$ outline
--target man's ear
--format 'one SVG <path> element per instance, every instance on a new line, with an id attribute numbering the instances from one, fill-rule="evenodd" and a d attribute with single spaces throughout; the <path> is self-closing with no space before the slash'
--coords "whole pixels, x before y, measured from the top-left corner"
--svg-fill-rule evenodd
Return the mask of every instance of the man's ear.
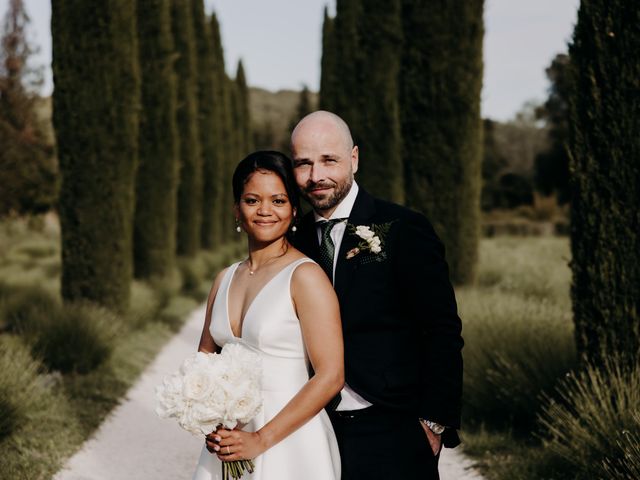
<path id="1" fill-rule="evenodd" d="M 352 150 L 351 153 L 352 172 L 355 174 L 357 172 L 359 163 L 359 149 L 357 145 L 355 145 Z"/>

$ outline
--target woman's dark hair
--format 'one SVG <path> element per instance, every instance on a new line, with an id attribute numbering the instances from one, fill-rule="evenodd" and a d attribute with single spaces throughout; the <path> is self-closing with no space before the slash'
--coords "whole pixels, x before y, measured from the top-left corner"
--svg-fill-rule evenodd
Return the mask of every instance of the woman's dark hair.
<path id="1" fill-rule="evenodd" d="M 296 216 L 301 214 L 299 196 L 293 172 L 292 161 L 283 153 L 276 151 L 257 151 L 250 154 L 239 162 L 233 174 L 232 180 L 233 194 L 235 203 L 239 203 L 245 185 L 251 175 L 258 170 L 274 172 L 283 181 L 287 195 L 292 206 L 297 212 Z"/>

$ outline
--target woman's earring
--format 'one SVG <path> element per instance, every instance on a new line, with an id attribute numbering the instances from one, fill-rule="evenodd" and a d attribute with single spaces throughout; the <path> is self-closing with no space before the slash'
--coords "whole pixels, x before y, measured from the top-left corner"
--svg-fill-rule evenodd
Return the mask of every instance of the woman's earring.
<path id="1" fill-rule="evenodd" d="M 241 233 L 242 229 L 241 230 L 240 224 L 238 219 L 235 220 L 236 224 L 236 229 L 237 233 Z"/>
<path id="2" fill-rule="evenodd" d="M 291 228 L 292 232 L 296 232 L 297 230 L 297 225 L 296 227 L 295 225 Z"/>

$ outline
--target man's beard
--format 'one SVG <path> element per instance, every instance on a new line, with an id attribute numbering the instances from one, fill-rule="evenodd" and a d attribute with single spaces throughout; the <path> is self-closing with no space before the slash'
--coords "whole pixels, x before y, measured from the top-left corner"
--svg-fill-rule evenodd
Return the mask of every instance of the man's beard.
<path id="1" fill-rule="evenodd" d="M 303 195 L 316 211 L 330 210 L 335 207 L 346 197 L 350 190 L 353 182 L 353 176 L 343 183 L 329 182 L 325 181 L 316 183 L 309 182 L 302 191 Z M 323 198 L 319 198 L 312 196 L 311 191 L 316 188 L 334 188 L 333 193 L 328 196 Z"/>

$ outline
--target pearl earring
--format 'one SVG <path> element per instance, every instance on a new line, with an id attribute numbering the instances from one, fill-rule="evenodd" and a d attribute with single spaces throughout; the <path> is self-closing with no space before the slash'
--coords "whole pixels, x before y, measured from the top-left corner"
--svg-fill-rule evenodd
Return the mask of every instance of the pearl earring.
<path id="1" fill-rule="evenodd" d="M 296 232 L 297 230 L 297 226 L 294 225 L 291 230 L 293 231 L 291 232 Z"/>
<path id="2" fill-rule="evenodd" d="M 237 218 L 236 221 L 236 231 L 237 233 L 241 233 L 242 229 L 241 230 L 240 224 Z"/>

